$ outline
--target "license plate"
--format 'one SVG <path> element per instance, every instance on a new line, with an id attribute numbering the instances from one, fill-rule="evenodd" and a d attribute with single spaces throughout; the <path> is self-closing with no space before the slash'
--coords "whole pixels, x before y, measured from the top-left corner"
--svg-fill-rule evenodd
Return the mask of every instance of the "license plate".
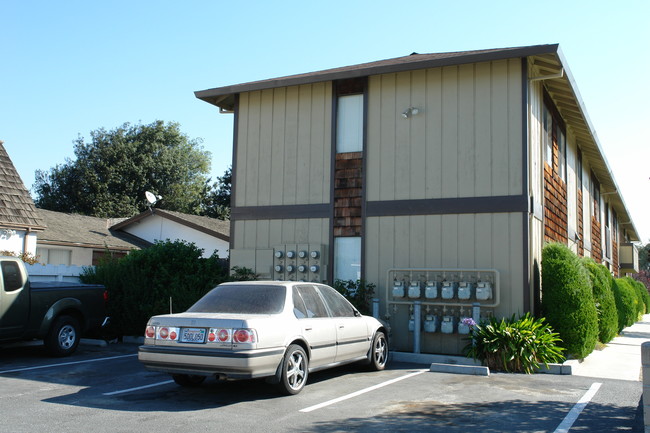
<path id="1" fill-rule="evenodd" d="M 187 343 L 205 343 L 206 330 L 201 328 L 183 328 L 181 331 L 181 337 L 179 341 Z"/>

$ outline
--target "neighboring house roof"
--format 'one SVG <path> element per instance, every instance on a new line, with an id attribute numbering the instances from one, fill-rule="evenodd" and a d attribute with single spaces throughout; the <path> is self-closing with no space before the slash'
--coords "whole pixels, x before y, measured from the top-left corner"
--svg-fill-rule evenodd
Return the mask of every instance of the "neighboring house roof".
<path id="1" fill-rule="evenodd" d="M 111 226 L 111 230 L 119 230 L 131 224 L 151 216 L 153 214 L 170 220 L 194 229 L 198 231 L 228 242 L 230 238 L 230 221 L 225 221 L 203 216 L 191 215 L 173 211 L 158 209 L 153 209 L 141 213 L 131 218 L 125 219 Z"/>
<path id="2" fill-rule="evenodd" d="M 38 245 L 60 245 L 99 249 L 120 250 L 139 249 L 149 247 L 151 243 L 126 233 L 109 228 L 109 219 L 57 212 L 41 209 L 37 209 L 38 212 L 47 225 L 47 229 L 38 235 Z"/>
<path id="3" fill-rule="evenodd" d="M 601 193 L 606 193 L 610 198 L 619 218 L 619 224 L 625 226 L 632 241 L 640 241 L 639 236 L 602 149 L 579 92 L 576 84 L 558 44 L 443 53 L 423 54 L 414 53 L 408 56 L 349 66 L 210 89 L 195 92 L 196 97 L 227 111 L 235 110 L 235 96 L 240 93 L 282 87 L 345 79 L 439 67 L 517 58 L 528 58 L 530 66 L 526 71 L 528 80 L 545 79 L 545 86 L 567 126 L 571 128 L 579 141 L 583 155 L 587 157 L 591 167 L 601 185 Z"/>
<path id="4" fill-rule="evenodd" d="M 1 140 L 0 142 L 0 227 L 39 231 L 45 229 L 45 224 L 42 218 L 38 214 L 33 201 L 28 191 L 24 185 L 5 149 Z"/>

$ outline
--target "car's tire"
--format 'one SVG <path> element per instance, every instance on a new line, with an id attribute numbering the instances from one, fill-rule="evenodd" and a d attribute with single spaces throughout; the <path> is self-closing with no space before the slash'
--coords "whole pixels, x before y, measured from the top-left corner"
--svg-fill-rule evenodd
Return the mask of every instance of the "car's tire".
<path id="1" fill-rule="evenodd" d="M 369 365 L 372 370 L 379 371 L 385 369 L 388 359 L 389 350 L 387 338 L 383 332 L 377 331 L 373 338 L 371 347 L 368 356 Z"/>
<path id="2" fill-rule="evenodd" d="M 46 348 L 51 355 L 59 357 L 67 356 L 73 353 L 76 349 L 80 340 L 80 327 L 79 322 L 75 317 L 64 315 L 58 317 L 53 323 L 44 341 Z"/>
<path id="3" fill-rule="evenodd" d="M 287 349 L 280 367 L 280 379 L 278 385 L 279 390 L 284 394 L 291 395 L 298 394 L 305 386 L 308 376 L 308 359 L 305 350 L 299 345 L 292 344 Z"/>
<path id="4" fill-rule="evenodd" d="M 196 387 L 201 385 L 205 380 L 207 376 L 196 375 L 176 374 L 172 374 L 172 377 L 176 384 L 185 387 Z"/>

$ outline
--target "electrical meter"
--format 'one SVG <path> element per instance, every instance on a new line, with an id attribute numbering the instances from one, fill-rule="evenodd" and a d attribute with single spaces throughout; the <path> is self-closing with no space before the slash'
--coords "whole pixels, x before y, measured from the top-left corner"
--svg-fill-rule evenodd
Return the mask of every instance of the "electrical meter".
<path id="1" fill-rule="evenodd" d="M 394 298 L 401 298 L 405 297 L 405 293 L 404 282 L 402 281 L 394 281 L 392 292 Z"/>
<path id="2" fill-rule="evenodd" d="M 467 300 L 471 298 L 471 287 L 472 287 L 471 283 L 467 282 L 460 282 L 458 286 L 458 295 L 457 295 L 459 300 Z"/>
<path id="3" fill-rule="evenodd" d="M 456 283 L 448 281 L 444 281 L 442 285 L 442 299 L 453 299 L 455 294 L 455 289 Z"/>
<path id="4" fill-rule="evenodd" d="M 458 325 L 458 333 L 466 335 L 469 334 L 470 328 L 469 324 L 464 323 L 465 319 L 470 319 L 472 318 L 462 317 L 459 322 Z"/>
<path id="5" fill-rule="evenodd" d="M 439 320 L 437 316 L 430 315 L 426 315 L 425 317 L 424 326 L 424 331 L 426 332 L 433 333 L 437 331 L 439 323 Z"/>
<path id="6" fill-rule="evenodd" d="M 411 298 L 420 298 L 421 294 L 421 290 L 420 283 L 419 281 L 411 281 L 409 285 L 408 292 L 408 297 Z"/>
<path id="7" fill-rule="evenodd" d="M 425 298 L 430 299 L 434 299 L 438 297 L 438 283 L 434 281 L 428 281 L 426 282 L 425 291 Z"/>
<path id="8" fill-rule="evenodd" d="M 442 318 L 441 327 L 441 332 L 445 334 L 450 334 L 454 333 L 454 317 L 452 316 L 445 316 Z"/>
<path id="9" fill-rule="evenodd" d="M 476 299 L 479 300 L 483 301 L 487 300 L 492 299 L 492 286 L 490 282 L 479 282 L 477 283 L 476 292 Z"/>

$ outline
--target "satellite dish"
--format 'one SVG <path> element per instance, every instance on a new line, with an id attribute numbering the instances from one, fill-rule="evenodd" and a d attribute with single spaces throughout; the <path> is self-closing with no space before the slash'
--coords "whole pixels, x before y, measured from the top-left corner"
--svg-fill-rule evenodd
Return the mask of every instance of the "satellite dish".
<path id="1" fill-rule="evenodd" d="M 149 191 L 145 191 L 145 195 L 146 199 L 149 203 L 149 204 L 153 206 L 156 202 L 162 198 L 161 196 L 157 196 L 151 192 Z"/>

